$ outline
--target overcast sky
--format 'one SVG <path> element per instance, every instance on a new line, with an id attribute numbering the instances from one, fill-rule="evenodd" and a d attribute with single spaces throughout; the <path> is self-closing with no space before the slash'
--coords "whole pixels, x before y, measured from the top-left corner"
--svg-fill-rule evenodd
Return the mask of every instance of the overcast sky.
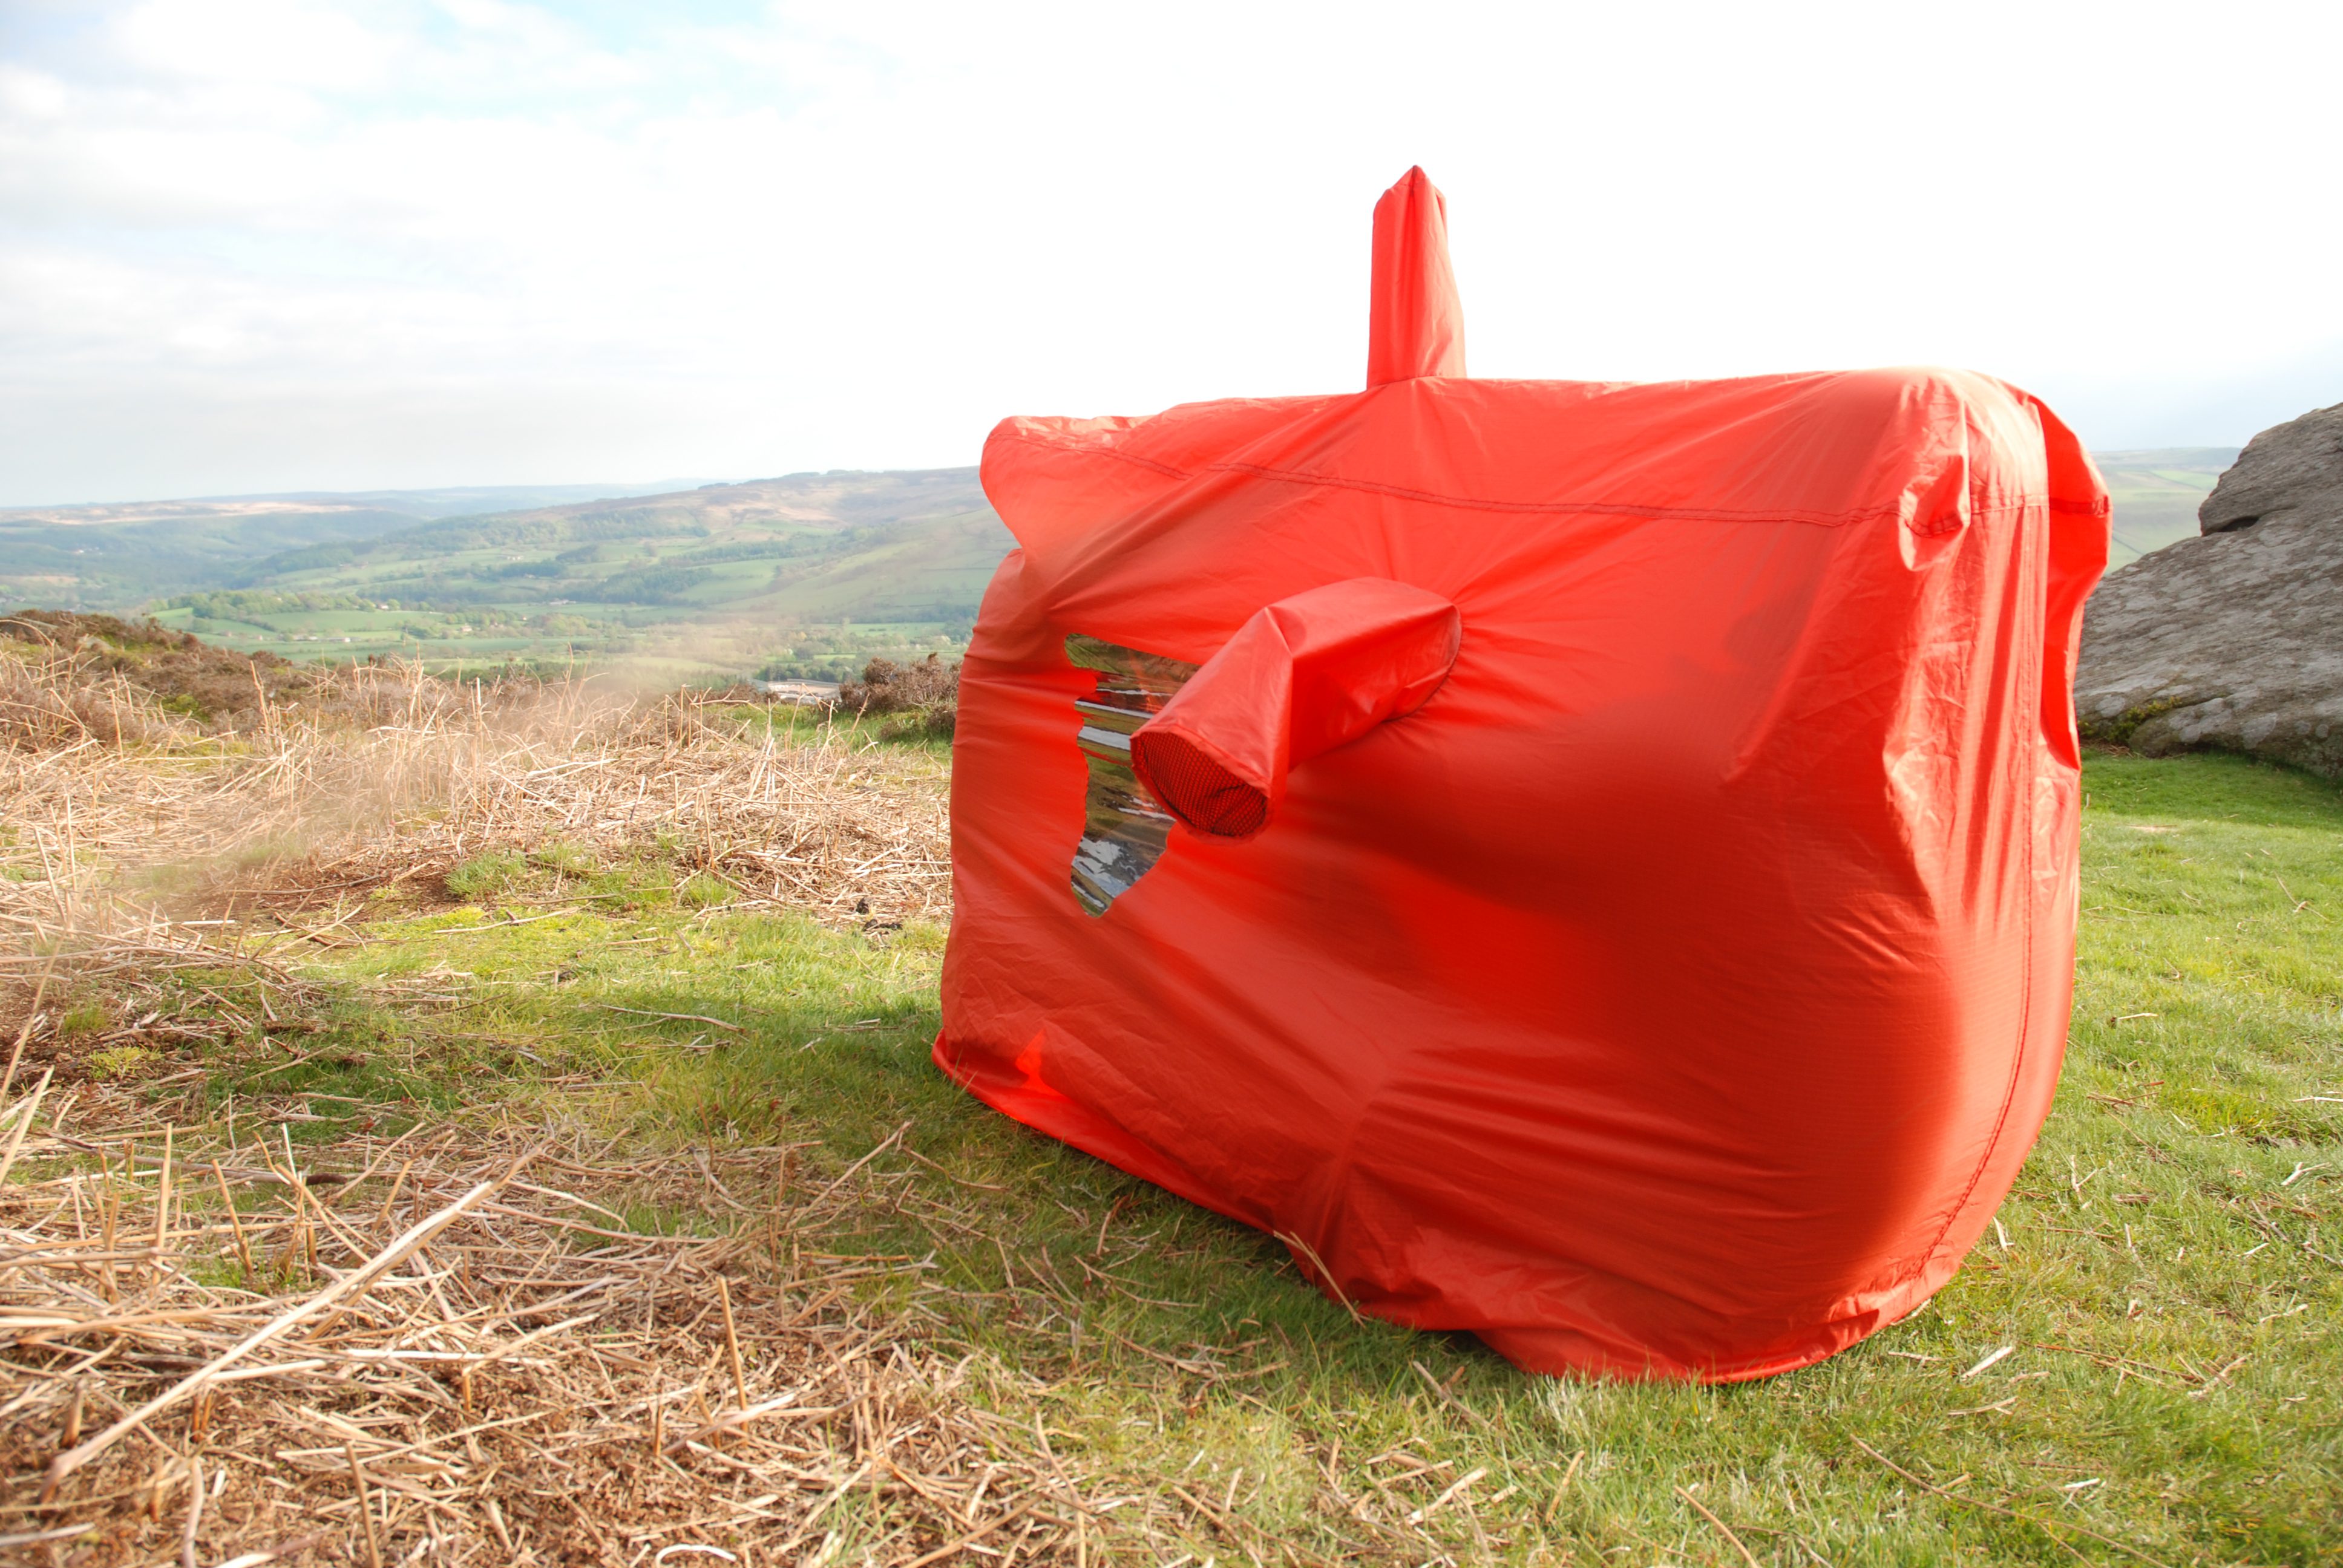
<path id="1" fill-rule="evenodd" d="M 329 487 L 622 480 L 970 463 L 1006 413 L 1142 413 L 1191 398 L 1347 389 L 1363 382 L 1370 209 L 1382 188 L 1418 161 L 1446 191 L 1475 374 L 1660 379 L 1927 360 L 1992 371 L 2046 396 L 2097 448 L 2227 442 L 2343 394 L 2343 210 L 2336 159 L 2343 5 L 1085 5 L 510 4 L 501 0 L 166 0 L 113 5 L 0 0 L 0 505 Z"/>

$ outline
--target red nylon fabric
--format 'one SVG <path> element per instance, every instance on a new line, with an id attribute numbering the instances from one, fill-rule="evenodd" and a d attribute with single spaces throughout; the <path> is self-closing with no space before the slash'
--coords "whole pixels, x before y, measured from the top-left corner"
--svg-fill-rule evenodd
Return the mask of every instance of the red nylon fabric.
<path id="1" fill-rule="evenodd" d="M 1266 826 L 1273 803 L 1271 785 L 1246 778 L 1220 759 L 1196 737 L 1172 731 L 1156 731 L 1132 741 L 1132 767 L 1141 784 L 1180 822 L 1201 832 L 1231 839 L 1249 838 Z"/>
<path id="2" fill-rule="evenodd" d="M 1401 377 L 1362 393 L 1182 406 L 1146 419 L 1007 419 L 986 445 L 983 484 L 1020 542 L 990 588 L 963 672 L 953 783 L 955 920 L 945 964 L 938 1064 L 992 1106 L 1194 1201 L 1286 1238 L 1305 1270 L 1367 1312 L 1424 1328 L 1472 1330 L 1523 1367 L 1638 1377 L 1742 1380 L 1811 1364 L 1914 1310 L 1949 1278 L 2006 1192 L 2051 1102 L 2067 1021 L 2077 904 L 2078 766 L 2070 691 L 2082 605 L 2106 562 L 2107 499 L 2076 440 L 2037 400 L 1989 377 L 1930 368 L 1651 385 Z M 1172 824 L 1126 764 L 1133 738 L 1196 684 L 1264 608 L 1362 578 L 1411 586 L 1462 617 L 1454 666 L 1427 700 L 1303 761 L 1291 740 L 1283 798 L 1257 835 L 1237 841 Z"/>
<path id="3" fill-rule="evenodd" d="M 1224 837 L 1247 837 L 1261 830 L 1282 797 L 1289 768 L 1364 734 L 1377 724 L 1415 711 L 1445 679 L 1458 650 L 1462 625 L 1454 606 L 1420 588 L 1383 579 L 1360 578 L 1306 591 L 1256 613 L 1131 739 L 1131 762 L 1139 779 L 1172 815 L 1190 828 Z"/>
<path id="4" fill-rule="evenodd" d="M 1466 374 L 1462 306 L 1447 252 L 1445 200 L 1419 168 L 1413 168 L 1380 199 L 1374 212 L 1368 384 L 1371 387 L 1424 376 L 1462 377 Z"/>

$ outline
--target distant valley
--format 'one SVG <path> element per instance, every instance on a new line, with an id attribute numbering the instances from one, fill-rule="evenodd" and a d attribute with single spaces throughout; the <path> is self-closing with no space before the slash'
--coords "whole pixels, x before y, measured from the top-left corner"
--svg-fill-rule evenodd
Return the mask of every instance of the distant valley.
<path id="1" fill-rule="evenodd" d="M 471 515 L 427 515 L 462 493 L 402 492 L 0 512 L 0 604 L 145 614 L 225 646 L 300 658 L 415 657 L 440 668 L 528 664 L 625 665 L 659 679 L 755 674 L 836 678 L 877 655 L 900 658 L 963 648 L 987 579 L 1011 543 L 969 469 L 814 474 L 649 495 L 566 499 Z"/>
<path id="2" fill-rule="evenodd" d="M 2217 447 L 2093 453 L 2114 502 L 2114 512 L 2109 566 L 2111 570 L 2198 531 L 2197 508 L 2225 469 L 2237 460 L 2239 447 Z"/>
<path id="3" fill-rule="evenodd" d="M 146 615 L 222 645 L 297 658 L 408 657 L 442 669 L 529 666 L 623 667 L 659 680 L 760 676 L 839 678 L 874 656 L 902 659 L 963 651 L 987 580 L 1013 542 L 984 498 L 973 468 L 811 474 L 643 494 L 612 494 L 607 486 L 317 494 L 0 511 L 0 609 L 35 606 Z M 2237 449 L 2199 447 L 2097 454 L 2116 503 L 2111 567 L 2197 532 L 2196 508 Z"/>

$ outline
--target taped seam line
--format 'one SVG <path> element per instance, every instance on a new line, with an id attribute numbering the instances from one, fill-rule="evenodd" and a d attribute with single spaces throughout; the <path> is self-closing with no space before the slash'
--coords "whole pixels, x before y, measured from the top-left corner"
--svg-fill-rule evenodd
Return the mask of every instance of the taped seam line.
<path id="1" fill-rule="evenodd" d="M 1672 508 L 1625 501 L 1509 501 L 1456 497 L 1362 479 L 1304 473 L 1259 465 L 1228 462 L 1186 470 L 1111 447 L 1063 444 L 1014 436 L 1018 443 L 1069 455 L 1112 458 L 1171 478 L 1186 480 L 1217 473 L 1246 475 L 1312 487 L 1338 488 L 1452 508 L 1513 515 L 1590 515 L 1641 518 L 1654 520 L 1709 521 L 1728 523 L 1776 522 L 1834 528 L 1899 517 L 1901 503 L 1885 503 L 1836 513 L 1795 510 Z M 1973 515 L 2006 514 L 2040 506 L 2062 513 L 2099 516 L 2107 512 L 2107 503 L 2081 503 L 2052 498 L 2023 497 L 1975 506 Z M 1956 530 L 1959 523 L 1909 526 L 1924 536 Z"/>

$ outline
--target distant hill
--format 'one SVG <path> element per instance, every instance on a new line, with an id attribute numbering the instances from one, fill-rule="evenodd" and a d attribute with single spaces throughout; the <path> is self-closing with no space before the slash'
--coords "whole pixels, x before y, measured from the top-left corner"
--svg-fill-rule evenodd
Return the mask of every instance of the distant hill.
<path id="1" fill-rule="evenodd" d="M 617 497 L 591 488 L 354 493 L 24 509 L 0 514 L 0 608 L 23 605 L 126 614 L 145 613 L 230 648 L 267 648 L 288 657 L 417 656 L 439 666 L 514 659 L 650 662 L 663 677 L 704 673 L 839 676 L 872 656 L 951 650 L 963 640 L 992 569 L 1011 545 L 969 469 L 809 475 Z"/>
<path id="2" fill-rule="evenodd" d="M 467 487 L 438 489 L 313 492 L 0 509 L 0 604 L 37 601 L 56 608 L 116 612 L 136 607 L 147 598 L 204 588 L 234 586 L 251 562 L 287 548 L 369 538 L 438 518 L 674 491 L 696 481 L 670 480 L 650 485 Z"/>
<path id="3" fill-rule="evenodd" d="M 2236 461 L 2240 448 L 2226 446 L 2093 453 L 2114 502 L 2114 511 L 2109 568 L 2116 568 L 2198 531 L 2197 508 L 2225 469 Z"/>
<path id="4" fill-rule="evenodd" d="M 124 614 L 146 613 L 218 644 L 296 657 L 412 656 L 441 667 L 518 659 L 645 662 L 663 677 L 716 673 L 838 678 L 869 658 L 962 648 L 987 580 L 1013 542 L 983 498 L 973 468 L 810 474 L 642 495 L 589 487 L 314 494 L 0 511 L 0 608 L 31 606 Z M 2200 447 L 2097 454 L 2115 499 L 2113 566 L 2197 532 L 2196 508 L 2237 449 Z"/>
<path id="5" fill-rule="evenodd" d="M 446 607 L 526 602 L 605 608 L 652 606 L 701 612 L 748 610 L 789 620 L 928 621 L 971 618 L 990 573 L 1011 544 L 969 469 L 806 475 L 619 500 L 604 500 L 437 522 L 357 541 L 335 541 L 275 554 L 252 564 L 248 585 L 277 590 L 426 601 Z"/>

